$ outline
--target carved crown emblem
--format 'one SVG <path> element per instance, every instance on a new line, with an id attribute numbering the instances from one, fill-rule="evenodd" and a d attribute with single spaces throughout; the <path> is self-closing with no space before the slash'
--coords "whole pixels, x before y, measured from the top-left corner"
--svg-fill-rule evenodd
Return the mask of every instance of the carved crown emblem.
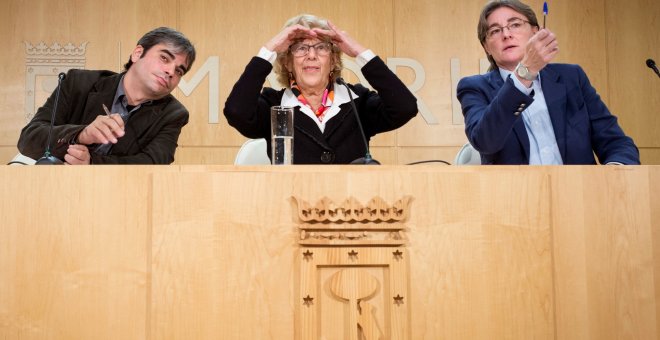
<path id="1" fill-rule="evenodd" d="M 75 56 L 77 57 L 85 55 L 88 42 L 84 42 L 77 46 L 73 45 L 72 43 L 68 43 L 64 45 L 60 45 L 59 43 L 55 42 L 49 46 L 43 42 L 33 45 L 28 42 L 24 42 L 25 46 L 25 51 L 28 56 Z"/>
<path id="2" fill-rule="evenodd" d="M 306 202 L 296 198 L 298 205 L 298 216 L 301 221 L 308 223 L 341 222 L 402 222 L 408 218 L 411 196 L 406 196 L 390 205 L 379 197 L 375 197 L 369 201 L 365 206 L 352 197 L 339 204 L 335 204 L 330 198 L 324 197 L 313 206 Z"/>
<path id="3" fill-rule="evenodd" d="M 311 246 L 326 245 L 402 245 L 406 243 L 406 238 L 404 234 L 405 226 L 403 222 L 407 220 L 410 212 L 411 196 L 406 196 L 390 204 L 379 197 L 374 197 L 365 206 L 352 197 L 338 204 L 326 197 L 322 198 L 314 205 L 295 197 L 294 198 L 298 206 L 297 212 L 298 219 L 303 223 L 299 223 L 300 235 L 299 244 Z"/>

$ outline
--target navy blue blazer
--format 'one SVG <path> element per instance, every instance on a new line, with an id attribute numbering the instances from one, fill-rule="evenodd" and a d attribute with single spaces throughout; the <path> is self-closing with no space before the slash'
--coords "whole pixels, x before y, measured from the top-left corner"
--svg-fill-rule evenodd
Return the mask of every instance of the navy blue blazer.
<path id="1" fill-rule="evenodd" d="M 596 164 L 594 152 L 601 164 L 612 162 L 619 162 L 625 164 L 640 164 L 638 149 L 631 138 L 626 135 L 590 83 L 584 71 L 578 65 L 560 64 L 549 64 L 541 72 L 541 84 L 548 108 L 559 150 L 564 164 Z M 533 98 L 520 91 L 516 88 L 512 79 L 503 80 L 498 69 L 483 75 L 477 75 L 464 78 L 458 83 L 457 96 L 461 104 L 465 120 L 465 129 L 469 142 L 481 153 L 482 164 L 529 164 L 530 145 L 527 133 L 520 112 L 533 103 Z"/>

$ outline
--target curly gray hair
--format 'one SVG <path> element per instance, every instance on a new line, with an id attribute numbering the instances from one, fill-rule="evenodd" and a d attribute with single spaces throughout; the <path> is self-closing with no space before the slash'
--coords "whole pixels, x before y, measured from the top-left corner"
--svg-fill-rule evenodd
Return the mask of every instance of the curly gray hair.
<path id="1" fill-rule="evenodd" d="M 278 53 L 276 61 L 274 65 L 274 71 L 280 84 L 288 88 L 290 85 L 290 76 L 293 71 L 292 65 L 293 57 L 290 50 L 284 52 Z M 285 24 L 284 28 L 299 24 L 300 25 L 309 29 L 318 28 L 329 30 L 330 28 L 326 20 L 309 14 L 302 14 L 288 20 Z M 338 77 L 341 77 L 341 73 L 343 69 L 342 56 L 341 50 L 333 44 L 332 46 L 331 71 L 331 82 L 335 82 Z"/>

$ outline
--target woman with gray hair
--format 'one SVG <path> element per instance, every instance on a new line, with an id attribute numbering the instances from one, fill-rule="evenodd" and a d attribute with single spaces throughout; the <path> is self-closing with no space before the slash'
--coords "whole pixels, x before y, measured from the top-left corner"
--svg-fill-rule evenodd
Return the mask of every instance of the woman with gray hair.
<path id="1" fill-rule="evenodd" d="M 265 44 L 250 62 L 233 88 L 225 104 L 224 113 L 230 125 L 249 138 L 265 138 L 268 143 L 268 152 L 270 157 L 270 106 L 288 106 L 295 107 L 294 127 L 295 131 L 294 164 L 347 164 L 365 155 L 365 147 L 359 126 L 361 122 L 367 139 L 379 133 L 393 130 L 402 126 L 417 114 L 416 98 L 378 56 L 358 43 L 330 22 L 311 15 L 299 15 L 289 20 L 282 31 Z M 376 91 L 370 90 L 360 84 L 348 85 L 359 115 L 359 123 L 351 108 L 348 89 L 338 83 L 342 70 L 342 52 L 355 59 L 363 74 Z M 285 88 L 281 90 L 266 87 L 262 89 L 262 85 L 273 68 L 273 63 L 278 80 Z"/>

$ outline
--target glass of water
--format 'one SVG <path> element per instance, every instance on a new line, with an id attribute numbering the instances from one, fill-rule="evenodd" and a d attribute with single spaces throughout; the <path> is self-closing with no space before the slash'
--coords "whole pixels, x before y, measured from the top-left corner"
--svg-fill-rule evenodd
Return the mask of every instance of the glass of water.
<path id="1" fill-rule="evenodd" d="M 273 165 L 291 165 L 293 162 L 293 148 L 294 126 L 294 107 L 274 106 L 271 109 L 271 160 Z"/>

